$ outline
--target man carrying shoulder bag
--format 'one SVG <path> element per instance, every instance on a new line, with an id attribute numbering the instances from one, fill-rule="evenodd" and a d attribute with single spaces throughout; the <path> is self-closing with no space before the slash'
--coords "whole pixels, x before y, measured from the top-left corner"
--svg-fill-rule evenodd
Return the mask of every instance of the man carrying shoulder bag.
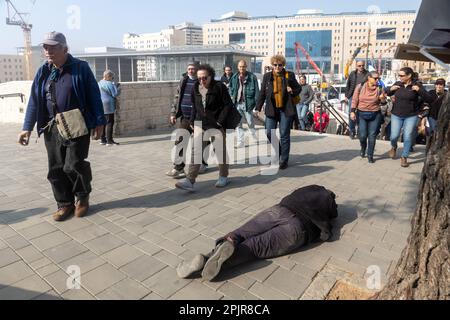
<path id="1" fill-rule="evenodd" d="M 68 48 L 65 36 L 61 33 L 51 31 L 42 43 L 47 61 L 38 71 L 33 83 L 22 132 L 18 139 L 19 144 L 27 147 L 33 127 L 37 124 L 38 137 L 44 134 L 49 166 L 48 179 L 51 185 L 58 209 L 53 215 L 54 221 L 63 221 L 73 214 L 78 217 L 82 217 L 86 215 L 89 208 L 89 196 L 91 192 L 91 185 L 92 175 L 90 163 L 84 160 L 88 157 L 90 142 L 89 130 L 95 130 L 94 136 L 96 140 L 100 139 L 106 120 L 104 115 L 100 92 L 95 78 L 87 63 L 75 58 L 68 53 Z"/>

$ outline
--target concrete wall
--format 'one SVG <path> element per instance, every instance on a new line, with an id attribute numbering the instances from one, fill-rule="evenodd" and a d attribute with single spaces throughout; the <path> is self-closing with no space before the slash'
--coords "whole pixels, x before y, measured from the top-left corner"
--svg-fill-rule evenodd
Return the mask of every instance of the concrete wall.
<path id="1" fill-rule="evenodd" d="M 33 81 L 16 81 L 14 82 L 9 82 L 0 84 L 0 123 L 23 123 L 25 113 L 29 98 L 32 82 Z M 20 96 L 8 97 L 1 98 L 2 95 L 11 94 L 16 94 L 19 93 L 23 94 L 23 102 Z"/>
<path id="2" fill-rule="evenodd" d="M 118 102 L 118 109 L 116 115 L 115 136 L 135 134 L 148 132 L 153 129 L 160 129 L 167 128 L 169 124 L 170 111 L 174 96 L 176 92 L 177 82 L 144 82 L 140 83 L 122 83 L 122 92 Z"/>
<path id="3" fill-rule="evenodd" d="M 146 133 L 150 130 L 167 128 L 169 124 L 170 110 L 178 83 L 176 82 L 144 82 L 140 83 L 122 83 L 122 94 L 119 99 L 116 115 L 115 136 Z M 19 123 L 23 123 L 25 113 L 29 98 L 32 82 L 30 81 L 19 81 L 0 84 L 0 95 L 9 94 L 22 93 L 24 97 L 22 102 L 20 97 L 7 97 L 0 100 L 0 122 Z"/>

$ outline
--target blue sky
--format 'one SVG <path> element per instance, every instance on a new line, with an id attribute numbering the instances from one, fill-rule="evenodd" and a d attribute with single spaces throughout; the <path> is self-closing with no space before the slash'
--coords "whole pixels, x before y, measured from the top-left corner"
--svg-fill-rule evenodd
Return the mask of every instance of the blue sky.
<path id="1" fill-rule="evenodd" d="M 56 30 L 65 33 L 72 51 L 83 51 L 85 47 L 100 46 L 122 46 L 122 35 L 127 32 L 143 33 L 148 32 L 156 32 L 170 25 L 190 21 L 200 25 L 231 11 L 245 11 L 251 16 L 278 15 L 289 15 L 294 14 L 300 9 L 319 9 L 327 13 L 336 13 L 354 11 L 366 11 L 369 6 L 377 5 L 384 12 L 390 10 L 418 10 L 421 0 L 366 0 L 352 1 L 348 0 L 280 1 L 258 0 L 230 0 L 220 1 L 177 0 L 155 1 L 129 0 L 124 1 L 114 0 L 37 0 L 33 7 L 32 0 L 12 0 L 18 9 L 23 12 L 31 11 L 29 22 L 33 24 L 32 39 L 34 45 L 39 43 L 46 32 Z M 23 45 L 22 31 L 19 27 L 7 26 L 5 22 L 6 12 L 6 3 L 2 0 L 0 4 L 0 53 L 15 53 L 15 48 Z M 77 22 L 71 18 L 74 11 L 67 12 L 74 4 L 80 11 L 80 29 L 74 29 L 67 26 L 68 21 Z"/>

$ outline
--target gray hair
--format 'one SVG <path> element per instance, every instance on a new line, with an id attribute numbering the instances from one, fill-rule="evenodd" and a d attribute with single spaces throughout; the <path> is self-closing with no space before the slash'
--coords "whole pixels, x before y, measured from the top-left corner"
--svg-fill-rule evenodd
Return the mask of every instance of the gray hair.
<path id="1" fill-rule="evenodd" d="M 103 77 L 106 78 L 108 76 L 114 77 L 115 76 L 114 72 L 110 70 L 106 70 L 103 74 Z"/>
<path id="2" fill-rule="evenodd" d="M 371 73 L 370 71 L 368 75 L 372 78 L 375 78 L 377 76 L 379 77 L 380 76 L 379 72 L 375 71 L 371 71 Z"/>

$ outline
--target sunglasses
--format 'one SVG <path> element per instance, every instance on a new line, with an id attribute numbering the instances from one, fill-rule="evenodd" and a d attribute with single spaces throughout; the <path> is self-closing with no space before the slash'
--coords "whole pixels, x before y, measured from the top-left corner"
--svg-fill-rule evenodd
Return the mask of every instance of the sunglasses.
<path id="1" fill-rule="evenodd" d="M 406 77 L 408 75 L 404 74 L 400 74 L 397 76 L 402 77 Z"/>
<path id="2" fill-rule="evenodd" d="M 364 67 L 364 65 L 357 65 L 357 67 Z"/>
<path id="3" fill-rule="evenodd" d="M 273 64 L 273 67 L 283 67 L 283 64 Z"/>
<path id="4" fill-rule="evenodd" d="M 198 80 L 201 81 L 207 81 L 209 77 L 199 77 Z"/>

